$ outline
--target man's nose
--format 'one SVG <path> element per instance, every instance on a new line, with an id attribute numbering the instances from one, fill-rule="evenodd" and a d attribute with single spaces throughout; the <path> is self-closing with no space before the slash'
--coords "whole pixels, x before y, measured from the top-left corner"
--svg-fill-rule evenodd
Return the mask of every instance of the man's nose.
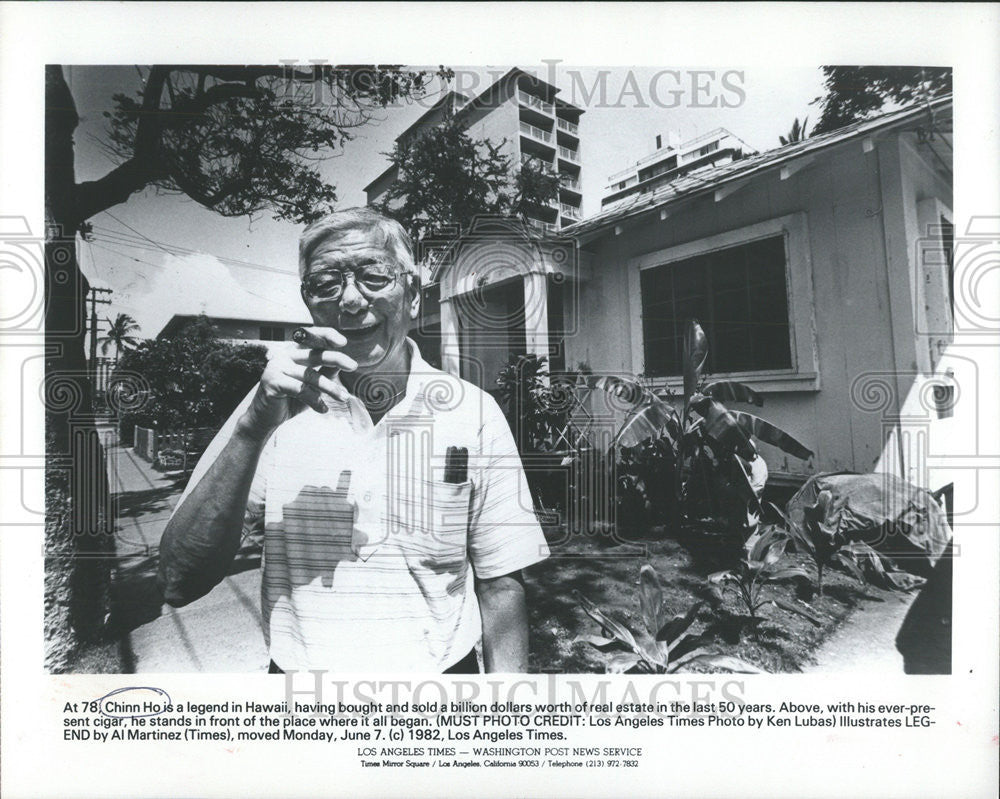
<path id="1" fill-rule="evenodd" d="M 367 298 L 359 290 L 357 285 L 355 275 L 348 273 L 345 286 L 340 301 L 341 308 L 349 312 L 355 311 L 366 308 L 369 304 Z"/>

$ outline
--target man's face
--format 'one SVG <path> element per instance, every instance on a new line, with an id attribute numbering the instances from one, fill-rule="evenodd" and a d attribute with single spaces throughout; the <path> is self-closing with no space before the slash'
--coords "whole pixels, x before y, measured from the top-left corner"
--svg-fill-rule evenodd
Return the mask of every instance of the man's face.
<path id="1" fill-rule="evenodd" d="M 342 295 L 336 299 L 312 296 L 303 288 L 303 298 L 317 326 L 334 327 L 348 339 L 343 351 L 358 362 L 360 371 L 396 367 L 396 361 L 405 352 L 405 339 L 410 321 L 416 318 L 419 307 L 419 294 L 409 288 L 408 277 L 400 272 L 401 268 L 390 251 L 373 242 L 370 234 L 357 230 L 349 230 L 320 242 L 313 251 L 307 264 L 306 277 L 324 275 L 332 270 L 348 273 Z M 372 290 L 361 278 L 369 272 L 390 274 L 394 278 L 387 286 Z"/>

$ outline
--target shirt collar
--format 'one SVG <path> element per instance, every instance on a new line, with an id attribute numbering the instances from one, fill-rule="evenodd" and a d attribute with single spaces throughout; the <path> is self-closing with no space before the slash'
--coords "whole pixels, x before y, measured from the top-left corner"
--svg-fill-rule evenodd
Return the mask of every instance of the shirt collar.
<path id="1" fill-rule="evenodd" d="M 408 337 L 404 340 L 409 349 L 410 357 L 409 371 L 404 395 L 396 405 L 388 411 L 386 415 L 399 416 L 409 412 L 416 398 L 422 395 L 425 384 L 440 371 L 435 369 L 423 359 L 416 342 Z M 323 399 L 328 407 L 343 406 L 343 403 L 324 394 Z M 343 386 L 339 370 L 334 377 L 334 381 Z M 351 400 L 359 402 L 355 397 Z"/>

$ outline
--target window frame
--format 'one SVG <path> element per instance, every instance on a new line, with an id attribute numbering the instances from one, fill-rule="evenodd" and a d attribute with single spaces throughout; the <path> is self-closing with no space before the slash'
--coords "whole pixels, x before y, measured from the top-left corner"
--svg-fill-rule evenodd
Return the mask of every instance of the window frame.
<path id="1" fill-rule="evenodd" d="M 953 290 L 955 243 L 954 231 L 955 227 L 953 210 L 937 197 L 930 197 L 916 202 L 916 212 L 918 229 L 917 268 L 913 273 L 921 276 L 911 282 L 911 302 L 918 338 L 924 341 L 928 357 L 925 363 L 922 352 L 918 356 L 918 366 L 932 375 L 936 371 L 942 355 L 934 353 L 935 347 L 949 345 L 955 340 L 956 315 Z M 944 242 L 942 236 L 942 221 L 952 226 L 951 274 L 939 264 L 928 264 L 922 248 L 929 234 L 936 238 L 932 251 L 944 252 Z M 948 330 L 937 330 L 927 321 L 928 288 L 931 284 L 947 298 Z"/>
<path id="2" fill-rule="evenodd" d="M 643 271 L 676 263 L 696 256 L 753 242 L 760 239 L 783 235 L 785 243 L 785 271 L 791 367 L 784 369 L 713 373 L 712 378 L 737 380 L 752 386 L 759 392 L 816 391 L 820 389 L 818 355 L 815 339 L 815 319 L 811 259 L 806 213 L 794 213 L 636 256 L 628 261 L 629 290 L 632 342 L 632 367 L 635 374 L 645 375 L 645 344 L 643 336 L 641 283 L 640 276 Z M 644 378 L 651 386 L 677 389 L 683 386 L 682 376 Z"/>

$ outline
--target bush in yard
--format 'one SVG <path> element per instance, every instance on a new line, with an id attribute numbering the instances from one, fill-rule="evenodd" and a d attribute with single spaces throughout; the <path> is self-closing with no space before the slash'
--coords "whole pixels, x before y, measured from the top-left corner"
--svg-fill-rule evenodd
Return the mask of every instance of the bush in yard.
<path id="1" fill-rule="evenodd" d="M 583 635 L 575 640 L 585 642 L 608 655 L 607 670 L 614 673 L 675 673 L 694 666 L 698 666 L 721 671 L 743 673 L 760 673 L 760 669 L 734 657 L 712 652 L 706 648 L 709 640 L 706 636 L 687 633 L 694 623 L 703 603 L 694 603 L 683 613 L 674 615 L 664 606 L 662 587 L 658 576 L 651 565 L 645 563 L 640 572 L 640 592 L 639 599 L 643 628 L 634 631 L 612 618 L 577 591 L 576 597 L 585 613 L 601 627 L 601 636 Z"/>
<path id="2" fill-rule="evenodd" d="M 508 362 L 499 372 L 495 382 L 499 390 L 499 403 L 510 425 L 521 453 L 533 453 L 551 451 L 554 447 L 555 432 L 562 419 L 551 403 L 551 388 L 544 378 L 548 377 L 546 356 L 529 355 L 511 355 Z"/>
<path id="3" fill-rule="evenodd" d="M 920 582 L 919 578 L 896 570 L 891 561 L 863 541 L 849 541 L 842 531 L 832 508 L 832 493 L 823 489 L 819 494 L 814 505 L 805 509 L 804 525 L 796 525 L 786 513 L 776 506 L 771 505 L 782 517 L 788 529 L 788 534 L 796 549 L 810 557 L 815 570 L 817 594 L 822 598 L 824 569 L 839 565 L 864 585 L 871 576 L 881 587 L 891 590 L 909 590 Z"/>
<path id="4" fill-rule="evenodd" d="M 259 345 L 236 345 L 221 341 L 216 337 L 208 320 L 203 316 L 191 322 L 174 335 L 145 341 L 135 349 L 124 354 L 117 368 L 123 372 L 135 372 L 148 382 L 147 395 L 139 407 L 120 416 L 119 430 L 124 444 L 131 444 L 131 430 L 138 424 L 162 431 L 221 425 L 258 380 L 266 364 L 266 349 Z"/>
<path id="5" fill-rule="evenodd" d="M 620 495 L 628 498 L 640 493 L 652 515 L 678 527 L 682 520 L 719 519 L 729 531 L 739 531 L 741 543 L 756 529 L 760 511 L 760 497 L 766 481 L 766 468 L 754 442 L 765 442 L 801 459 L 809 459 L 813 453 L 790 435 L 753 414 L 729 410 L 722 402 L 733 401 L 762 405 L 762 397 L 747 386 L 733 381 L 707 381 L 703 373 L 708 354 L 707 338 L 697 321 L 689 320 L 685 333 L 683 352 L 683 396 L 677 397 L 667 390 L 655 402 L 649 397 L 617 437 L 621 439 L 631 424 L 657 431 L 631 447 L 622 449 L 619 474 Z M 679 408 L 671 404 L 677 399 Z"/>
<path id="6" fill-rule="evenodd" d="M 756 531 L 745 543 L 744 554 L 736 568 L 715 573 L 708 577 L 709 584 L 717 591 L 721 586 L 733 589 L 742 608 L 747 611 L 755 635 L 761 619 L 760 611 L 767 607 L 777 607 L 804 617 L 819 627 L 822 622 L 806 608 L 778 597 L 767 595 L 764 590 L 769 584 L 792 577 L 810 577 L 803 567 L 788 564 L 784 558 L 788 537 L 781 531 L 770 529 L 762 533 Z"/>

